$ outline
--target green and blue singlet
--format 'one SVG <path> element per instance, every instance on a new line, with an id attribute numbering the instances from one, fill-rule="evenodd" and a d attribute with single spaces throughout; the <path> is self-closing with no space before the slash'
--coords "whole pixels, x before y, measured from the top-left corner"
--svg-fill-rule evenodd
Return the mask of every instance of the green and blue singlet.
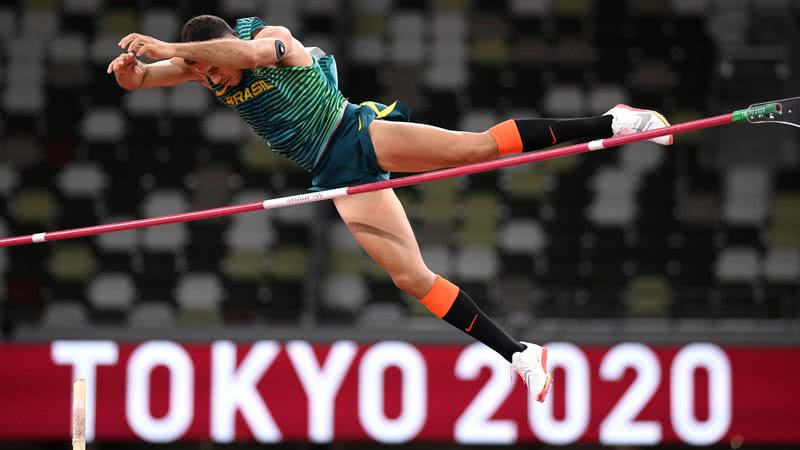
<path id="1" fill-rule="evenodd" d="M 367 128 L 373 119 L 408 120 L 408 110 L 398 102 L 389 106 L 368 102 L 361 105 L 350 105 L 339 90 L 335 59 L 331 54 L 318 58 L 312 56 L 314 64 L 303 67 L 260 67 L 243 70 L 240 83 L 235 86 L 212 84 L 211 88 L 219 102 L 231 108 L 263 139 L 270 150 L 293 161 L 314 175 L 313 189 L 318 190 L 359 184 L 387 179 L 389 174 L 378 166 Z M 234 31 L 238 38 L 249 40 L 266 24 L 258 17 L 237 19 Z"/>

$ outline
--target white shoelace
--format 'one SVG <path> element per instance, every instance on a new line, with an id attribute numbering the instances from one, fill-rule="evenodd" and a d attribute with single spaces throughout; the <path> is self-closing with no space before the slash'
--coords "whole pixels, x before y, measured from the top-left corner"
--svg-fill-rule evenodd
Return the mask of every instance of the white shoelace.
<path id="1" fill-rule="evenodd" d="M 639 126 L 642 119 L 641 117 L 634 115 L 624 114 L 626 115 L 613 115 L 612 124 L 612 130 L 615 130 L 615 134 L 621 133 L 628 134 L 636 132 L 638 126 Z"/>
<path id="2" fill-rule="evenodd" d="M 523 379 L 527 386 L 530 390 L 529 380 L 530 382 L 530 375 L 531 369 L 529 364 L 522 357 L 522 352 L 519 352 L 520 357 L 517 358 L 517 361 L 516 365 L 513 361 L 513 355 L 512 358 L 512 363 L 510 366 L 510 374 L 512 381 L 514 376 L 519 373 Z"/>

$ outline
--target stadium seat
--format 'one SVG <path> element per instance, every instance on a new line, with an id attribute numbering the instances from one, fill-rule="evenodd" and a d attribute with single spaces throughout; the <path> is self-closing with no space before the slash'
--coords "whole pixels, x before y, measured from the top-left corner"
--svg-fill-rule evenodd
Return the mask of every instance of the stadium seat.
<path id="1" fill-rule="evenodd" d="M 134 302 L 137 296 L 136 289 L 133 279 L 129 275 L 122 273 L 100 273 L 93 278 L 87 289 L 88 298 L 90 303 L 94 309 L 100 312 L 117 312 L 126 313 Z"/>
<path id="2" fill-rule="evenodd" d="M 362 305 L 366 303 L 368 291 L 362 278 L 358 275 L 334 274 L 324 281 L 322 298 L 324 307 L 333 312 L 350 316 L 354 316 L 358 314 Z"/>
<path id="3" fill-rule="evenodd" d="M 770 177 L 766 170 L 758 168 L 739 168 L 730 170 L 727 174 L 725 185 L 726 196 L 724 201 L 723 216 L 728 223 L 735 224 L 747 224 L 758 225 L 766 218 L 768 202 Z"/>
<path id="4" fill-rule="evenodd" d="M 125 121 L 120 111 L 116 109 L 95 109 L 85 115 L 81 125 L 82 131 L 82 136 L 89 141 L 110 142 L 115 142 L 122 138 L 125 131 Z"/>
<path id="5" fill-rule="evenodd" d="M 14 190 L 18 183 L 19 179 L 17 172 L 13 167 L 6 163 L 0 163 L 0 193 L 3 197 L 8 198 Z"/>
<path id="6" fill-rule="evenodd" d="M 358 317 L 357 323 L 359 327 L 369 329 L 379 328 L 388 326 L 395 327 L 403 327 L 406 321 L 407 314 L 402 307 L 394 303 L 382 302 L 376 302 L 366 306 Z"/>
<path id="7" fill-rule="evenodd" d="M 175 326 L 175 316 L 170 304 L 162 301 L 154 301 L 152 302 L 142 302 L 134 304 L 127 318 L 127 324 L 130 328 L 139 329 L 163 329 Z"/>
<path id="8" fill-rule="evenodd" d="M 800 248 L 771 248 L 766 255 L 763 261 L 764 277 L 771 282 L 800 284 Z"/>
<path id="9" fill-rule="evenodd" d="M 89 316 L 83 304 L 75 301 L 57 301 L 47 304 L 47 305 L 41 318 L 40 319 L 39 326 L 44 329 L 58 329 L 82 327 L 88 325 L 89 321 Z"/>
<path id="10" fill-rule="evenodd" d="M 57 210 L 57 205 L 56 200 L 50 192 L 40 189 L 24 189 L 19 191 L 16 196 L 12 199 L 11 208 L 11 212 L 16 221 L 28 224 L 44 224 L 51 223 L 55 217 Z"/>
<path id="11" fill-rule="evenodd" d="M 218 322 L 219 306 L 225 295 L 218 277 L 214 274 L 197 272 L 186 274 L 180 278 L 175 289 L 175 298 L 180 310 L 179 322 L 194 325 L 210 324 Z"/>
<path id="12" fill-rule="evenodd" d="M 16 15 L 12 8 L 7 6 L 3 6 L 5 7 L 0 8 L 0 36 L 5 40 L 14 35 L 16 31 Z"/>
<path id="13" fill-rule="evenodd" d="M 626 299 L 627 315 L 631 317 L 661 317 L 668 316 L 671 305 L 670 290 L 668 280 L 661 276 L 639 276 L 628 282 Z"/>
<path id="14" fill-rule="evenodd" d="M 732 247 L 724 250 L 716 262 L 715 270 L 718 278 L 724 282 L 754 282 L 761 273 L 759 254 L 752 248 L 740 247 Z"/>

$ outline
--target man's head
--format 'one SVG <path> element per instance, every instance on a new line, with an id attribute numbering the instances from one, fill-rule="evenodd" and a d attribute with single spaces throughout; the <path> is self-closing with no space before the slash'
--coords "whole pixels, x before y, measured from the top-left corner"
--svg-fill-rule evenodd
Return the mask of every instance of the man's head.
<path id="1" fill-rule="evenodd" d="M 236 38 L 234 32 L 223 18 L 211 15 L 201 15 L 189 19 L 184 25 L 181 32 L 181 42 L 190 42 L 205 41 L 217 39 Z M 208 77 L 216 84 L 234 85 L 239 83 L 241 79 L 241 70 L 226 68 L 215 66 L 199 61 L 185 60 L 183 61 L 188 65 L 192 66 L 200 74 Z"/>
<path id="2" fill-rule="evenodd" d="M 204 41 L 222 38 L 230 36 L 234 36 L 234 32 L 230 27 L 222 18 L 211 15 L 202 15 L 191 18 L 187 21 L 182 28 L 181 37 L 181 42 L 189 42 Z"/>

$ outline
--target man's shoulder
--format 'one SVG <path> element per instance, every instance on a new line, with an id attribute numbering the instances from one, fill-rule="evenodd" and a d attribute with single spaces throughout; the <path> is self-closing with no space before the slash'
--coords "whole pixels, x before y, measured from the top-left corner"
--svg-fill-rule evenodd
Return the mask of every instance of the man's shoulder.
<path id="1" fill-rule="evenodd" d="M 266 23 L 260 17 L 246 17 L 236 19 L 236 24 L 233 30 L 237 37 L 248 40 L 253 39 L 258 31 L 266 27 Z"/>
<path id="2" fill-rule="evenodd" d="M 263 77 L 267 75 L 269 71 L 270 68 L 266 66 L 260 66 L 250 69 L 249 69 L 254 76 L 259 77 Z"/>

